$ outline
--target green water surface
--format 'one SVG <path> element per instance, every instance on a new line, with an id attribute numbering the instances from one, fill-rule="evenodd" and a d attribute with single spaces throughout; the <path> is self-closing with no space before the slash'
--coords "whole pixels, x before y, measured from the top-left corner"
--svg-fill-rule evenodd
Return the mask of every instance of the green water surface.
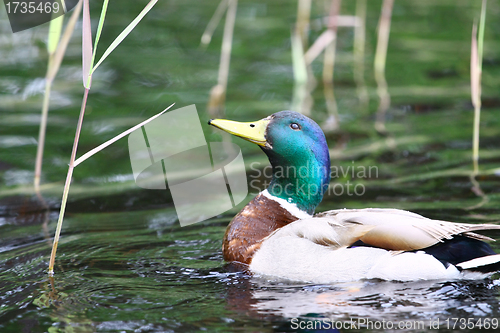
<path id="1" fill-rule="evenodd" d="M 125 138 L 117 142 L 75 168 L 53 279 L 47 277 L 47 267 L 83 91 L 81 76 L 81 24 L 77 27 L 52 91 L 41 190 L 50 210 L 44 211 L 33 192 L 32 183 L 47 58 L 45 47 L 48 24 L 13 35 L 2 8 L 0 26 L 0 332 L 294 332 L 293 318 L 309 319 L 327 318 L 342 322 L 360 318 L 397 322 L 425 322 L 425 327 L 411 327 L 410 331 L 431 331 L 430 320 L 440 320 L 441 330 L 453 330 L 449 318 L 499 319 L 500 283 L 497 276 L 480 281 L 427 281 L 408 283 L 373 281 L 327 285 L 299 284 L 253 277 L 224 263 L 220 247 L 227 223 L 269 180 L 257 174 L 268 164 L 263 153 L 252 144 L 236 138 L 232 140 L 242 148 L 250 180 L 256 180 L 245 201 L 232 210 L 198 224 L 180 228 L 170 192 L 140 189 L 134 182 Z M 494 223 L 500 220 L 500 8 L 498 1 L 488 1 L 483 68 L 479 189 L 470 181 L 473 113 L 470 95 L 470 44 L 472 25 L 480 13 L 480 1 L 396 0 L 394 6 L 386 69 L 391 105 L 385 117 L 386 134 L 374 129 L 378 100 L 373 71 L 376 30 L 382 1 L 369 0 L 366 22 L 365 80 L 370 102 L 366 108 L 359 102 L 357 85 L 353 78 L 353 28 L 339 27 L 334 84 L 340 122 L 337 129 L 326 131 L 334 167 L 372 169 L 371 176 L 348 173 L 332 179 L 332 190 L 317 211 L 340 208 L 389 207 L 411 210 L 431 218 L 470 223 Z M 161 0 L 95 73 L 78 150 L 78 156 L 176 102 L 175 108 L 196 104 L 208 141 L 221 141 L 223 136 L 206 125 L 210 89 L 216 84 L 223 28 L 219 25 L 208 48 L 199 47 L 201 36 L 219 1 Z M 260 1 L 239 0 L 224 117 L 245 121 L 256 120 L 275 112 L 293 107 L 294 88 L 290 33 L 296 18 L 297 2 L 284 0 Z M 148 2 L 111 0 L 97 57 Z M 329 116 L 322 88 L 322 55 L 311 65 L 318 82 L 312 93 L 311 117 L 324 126 Z M 310 44 L 325 30 L 320 21 L 327 14 L 323 1 L 313 1 Z M 343 1 L 341 14 L 354 16 L 356 1 Z M 92 24 L 96 28 L 101 1 L 91 1 Z M 251 169 L 251 162 L 258 162 L 260 169 Z M 363 327 L 345 331 L 367 331 Z M 490 244 L 499 253 L 500 245 Z"/>

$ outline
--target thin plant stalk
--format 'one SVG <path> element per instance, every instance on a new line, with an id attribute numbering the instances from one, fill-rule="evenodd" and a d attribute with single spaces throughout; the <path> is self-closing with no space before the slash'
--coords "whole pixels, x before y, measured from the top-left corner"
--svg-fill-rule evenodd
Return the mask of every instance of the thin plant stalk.
<path id="1" fill-rule="evenodd" d="M 74 163 L 74 167 L 75 167 L 95 154 L 108 146 L 134 131 L 150 122 L 163 114 L 176 104 L 173 103 L 163 111 L 155 115 L 125 131 L 95 148 L 86 153 L 77 159 Z"/>
<path id="2" fill-rule="evenodd" d="M 311 86 L 315 82 L 309 78 L 308 69 L 306 62 L 302 40 L 296 29 L 292 29 L 291 34 L 291 40 L 292 58 L 294 81 L 294 88 L 292 104 L 292 109 L 303 114 L 308 115 L 312 107 L 312 98 L 310 94 Z"/>
<path id="3" fill-rule="evenodd" d="M 336 48 L 337 31 L 338 31 L 337 19 L 340 13 L 341 0 L 332 0 L 330 7 L 329 19 L 328 24 L 328 29 L 333 37 L 330 42 L 326 45 L 324 55 L 323 78 L 323 84 L 333 84 L 334 69 Z"/>
<path id="4" fill-rule="evenodd" d="M 310 21 L 310 17 L 312 1 L 310 0 L 298 0 L 297 19 L 296 27 L 296 31 L 301 40 L 304 50 L 307 49 L 308 43 L 308 34 Z"/>
<path id="5" fill-rule="evenodd" d="M 224 87 L 224 92 L 227 88 L 228 79 L 230 62 L 232 46 L 233 35 L 236 15 L 237 7 L 237 0 L 231 0 L 228 7 L 224 29 L 220 62 L 220 66 L 218 76 L 218 84 Z"/>
<path id="6" fill-rule="evenodd" d="M 377 45 L 374 63 L 374 72 L 377 85 L 377 91 L 380 101 L 377 113 L 375 126 L 376 130 L 382 133 L 386 133 L 385 124 L 385 115 L 390 105 L 390 96 L 388 92 L 387 82 L 385 76 L 385 69 L 390 29 L 393 5 L 395 0 L 384 0 L 382 7 L 379 25 L 378 28 L 378 36 Z"/>
<path id="7" fill-rule="evenodd" d="M 115 39 L 105 51 L 98 62 L 92 67 L 92 74 L 99 66 L 111 53 L 130 33 L 154 6 L 159 0 L 151 0 L 138 15 Z M 95 56 L 95 49 L 98 47 L 96 43 L 93 56 Z M 97 37 L 101 36 L 98 30 L 99 35 Z"/>
<path id="8" fill-rule="evenodd" d="M 472 103 L 474 107 L 473 143 L 473 171 L 476 176 L 479 171 L 479 141 L 480 125 L 481 103 L 481 83 L 482 69 L 483 47 L 484 38 L 485 16 L 487 0 L 483 0 L 482 5 L 481 16 L 479 26 L 479 34 L 477 34 L 477 28 L 474 23 L 472 34 L 471 57 L 471 91 Z"/>
<path id="9" fill-rule="evenodd" d="M 45 81 L 46 83 L 40 123 L 38 142 L 35 166 L 34 181 L 34 186 L 35 192 L 41 199 L 40 188 L 40 183 L 44 146 L 49 105 L 51 88 L 53 79 L 50 75 L 52 65 L 53 67 L 55 51 L 61 35 L 62 25 L 64 17 L 60 16 L 50 22 L 49 33 L 47 47 L 49 57 Z"/>
<path id="10" fill-rule="evenodd" d="M 329 16 L 328 29 L 334 37 L 326 47 L 324 53 L 323 77 L 324 93 L 327 109 L 329 113 L 329 116 L 326 122 L 326 129 L 332 130 L 338 127 L 339 122 L 339 118 L 337 104 L 335 97 L 333 81 L 336 49 L 337 32 L 338 30 L 337 19 L 340 13 L 341 0 L 332 0 L 330 7 L 330 12 Z"/>
<path id="11" fill-rule="evenodd" d="M 48 76 L 55 78 L 56 74 L 60 67 L 63 58 L 72 35 L 74 31 L 75 26 L 81 11 L 83 2 L 84 1 L 80 0 L 77 5 L 74 9 L 72 14 L 67 24 L 64 32 L 62 36 L 54 56 L 54 63 L 51 67 L 50 75 Z"/>
<path id="12" fill-rule="evenodd" d="M 45 141 L 47 122 L 51 90 L 52 84 L 52 80 L 46 77 L 46 83 L 43 103 L 41 117 L 39 132 L 37 150 L 35 166 L 34 181 L 34 189 L 36 194 L 41 198 L 40 191 L 40 182 L 42 169 L 43 157 Z M 53 56 L 50 56 L 49 64 L 51 61 Z"/>
<path id="13" fill-rule="evenodd" d="M 69 166 L 66 180 L 63 192 L 63 196 L 55 235 L 50 259 L 49 266 L 49 275 L 53 276 L 53 269 L 62 226 L 67 200 L 69 193 L 70 185 L 74 168 L 74 163 L 76 156 L 77 149 L 85 112 L 86 104 L 88 96 L 89 90 L 87 87 L 85 90 L 75 135 Z"/>
<path id="14" fill-rule="evenodd" d="M 337 106 L 333 89 L 333 80 L 336 46 L 337 31 L 339 26 L 352 27 L 358 24 L 356 16 L 340 16 L 340 10 L 341 0 L 332 0 L 330 4 L 329 16 L 321 19 L 327 25 L 327 29 L 319 36 L 305 52 L 299 34 L 299 28 L 292 32 L 292 57 L 294 69 L 294 77 L 295 81 L 294 98 L 293 104 L 296 110 L 304 114 L 309 115 L 313 105 L 313 100 L 310 93 L 316 88 L 316 83 L 311 66 L 312 63 L 322 52 L 324 56 L 323 63 L 323 72 L 324 94 L 329 115 L 328 119 L 322 126 L 324 130 L 334 130 L 338 125 L 338 115 Z M 307 28 L 308 24 L 302 23 L 303 27 Z M 305 17 L 297 21 L 299 22 L 304 21 Z M 299 2 L 299 18 L 301 4 Z"/>
<path id="15" fill-rule="evenodd" d="M 311 66 L 310 65 L 325 49 L 336 37 L 334 33 L 331 29 L 327 29 L 317 38 L 306 52 L 305 51 L 304 58 L 307 66 Z"/>
<path id="16" fill-rule="evenodd" d="M 75 159 L 88 97 L 92 79 L 93 72 L 99 65 L 125 38 L 135 27 L 139 22 L 149 11 L 154 6 L 158 0 L 151 0 L 142 11 L 124 30 L 112 43 L 104 53 L 98 63 L 94 67 L 95 52 L 104 22 L 107 6 L 109 0 L 104 1 L 101 13 L 101 20 L 99 23 L 98 33 L 96 37 L 96 43 L 94 46 L 94 53 L 92 46 L 92 38 L 90 21 L 89 0 L 83 0 L 83 6 L 82 41 L 82 74 L 83 84 L 85 89 L 76 131 L 66 180 L 64 188 L 60 211 L 52 248 L 48 272 L 50 276 L 53 276 L 53 269 L 63 221 L 73 172 L 75 165 Z"/>
<path id="17" fill-rule="evenodd" d="M 219 4 L 217 8 L 207 26 L 201 38 L 201 45 L 206 46 L 210 44 L 213 34 L 215 30 L 223 16 L 226 11 L 229 4 L 229 0 L 222 0 Z"/>
<path id="18" fill-rule="evenodd" d="M 354 74 L 354 79 L 356 83 L 358 96 L 359 101 L 363 110 L 368 110 L 369 97 L 364 78 L 364 63 L 365 51 L 366 29 L 366 0 L 357 0 L 356 5 L 356 10 L 357 24 L 354 31 L 354 51 L 353 49 L 354 66 L 353 70 Z"/>
<path id="19" fill-rule="evenodd" d="M 471 97 L 474 110 L 473 141 L 472 157 L 473 165 L 473 170 L 469 177 L 472 184 L 471 190 L 478 196 L 481 197 L 481 201 L 477 204 L 466 208 L 470 210 L 478 208 L 489 202 L 489 198 L 483 191 L 476 177 L 479 173 L 479 144 L 480 124 L 481 102 L 481 90 L 482 62 L 484 38 L 485 16 L 487 1 L 483 0 L 478 34 L 477 24 L 473 24 L 471 43 L 471 61 L 470 65 L 471 77 Z"/>
<path id="20" fill-rule="evenodd" d="M 307 59 L 305 64 L 301 63 L 300 62 L 302 58 L 306 59 L 305 56 L 298 56 L 298 51 L 304 55 L 309 45 L 308 40 L 312 2 L 312 0 L 298 0 L 297 15 L 297 20 L 295 26 L 295 30 L 292 34 L 292 40 L 293 42 L 294 35 L 300 39 L 300 43 L 295 41 L 293 47 L 301 46 L 301 50 L 292 50 L 292 55 L 294 63 L 294 69 L 299 67 L 302 72 L 298 75 L 294 75 L 295 80 L 294 97 L 294 101 L 300 101 L 301 106 L 296 110 L 305 114 L 310 114 L 310 110 L 312 106 L 313 101 L 310 97 L 310 93 L 316 85 L 316 81 L 311 67 L 307 63 Z M 305 67 L 305 72 L 303 72 L 303 67 Z M 305 75 L 305 80 L 301 77 Z M 300 78 L 300 82 L 296 80 Z M 293 103 L 295 106 L 296 102 Z"/>
<path id="21" fill-rule="evenodd" d="M 223 110 L 225 102 L 229 72 L 230 63 L 234 28 L 236 18 L 237 6 L 238 0 L 229 0 L 227 10 L 222 43 L 217 85 L 212 88 L 210 94 L 210 98 L 208 108 L 209 113 L 211 116 L 218 117 L 223 116 Z"/>
<path id="22" fill-rule="evenodd" d="M 305 84 L 307 81 L 307 69 L 305 56 L 301 38 L 296 31 L 292 30 L 291 33 L 291 39 L 292 59 L 294 80 L 296 84 Z"/>
<path id="23" fill-rule="evenodd" d="M 478 65 L 480 72 L 481 74 L 482 72 L 483 49 L 484 45 L 484 34 L 485 26 L 486 14 L 487 0 L 482 0 L 482 5 L 480 21 L 478 37 Z"/>
<path id="24" fill-rule="evenodd" d="M 473 148 L 472 153 L 473 167 L 473 171 L 474 175 L 477 175 L 479 171 L 478 167 L 479 155 L 479 129 L 480 123 L 481 101 L 480 94 L 481 96 L 481 86 L 480 79 L 481 73 L 479 68 L 477 34 L 477 27 L 474 23 L 472 31 L 471 60 L 470 68 L 471 74 L 471 94 L 472 102 L 474 109 L 473 139 Z"/>
<path id="25" fill-rule="evenodd" d="M 109 2 L 109 0 L 104 0 L 103 4 L 97 30 L 95 39 L 91 63 L 91 66 L 93 66 L 95 59 L 97 47 L 101 36 L 104 23 L 106 15 Z"/>
<path id="26" fill-rule="evenodd" d="M 317 58 L 336 37 L 336 33 L 331 29 L 326 29 L 314 42 L 304 54 L 305 61 L 308 66 Z M 352 16 L 345 16 L 337 15 L 335 19 L 335 25 L 337 28 L 341 26 L 346 27 L 354 27 L 358 25 L 358 21 L 356 17 Z M 331 16 L 329 16 L 324 19 L 327 20 L 327 25 L 330 25 L 331 20 Z"/>
<path id="27" fill-rule="evenodd" d="M 60 16 L 50 22 L 48 45 L 48 50 L 49 58 L 45 81 L 46 84 L 42 109 L 38 140 L 34 178 L 34 191 L 43 203 L 44 201 L 40 193 L 40 184 L 43 160 L 43 155 L 45 142 L 47 122 L 52 84 L 59 69 L 74 28 L 82 7 L 82 2 L 79 1 L 66 25 L 65 31 L 61 38 L 62 25 L 64 16 Z"/>
<path id="28" fill-rule="evenodd" d="M 89 89 L 85 89 L 85 94 L 83 100 L 76 134 L 68 172 L 64 189 L 62 204 L 52 250 L 49 266 L 49 274 L 53 276 L 53 268 L 62 225 L 62 221 L 66 206 L 72 174 L 75 167 L 98 152 L 120 139 L 157 118 L 174 106 L 175 102 L 161 112 L 138 124 L 109 140 L 80 157 L 79 159 L 75 160 L 79 134 L 80 134 L 83 121 L 83 117 L 85 110 Z"/>
<path id="29" fill-rule="evenodd" d="M 92 38 L 90 21 L 89 0 L 83 0 L 83 11 L 82 34 L 82 76 L 83 84 L 85 89 L 75 135 L 67 176 L 64 187 L 60 210 L 50 258 L 48 272 L 49 276 L 53 276 L 53 270 L 55 262 L 55 258 L 62 228 L 67 201 L 74 168 L 74 163 L 76 156 L 77 149 L 84 117 L 87 100 L 91 82 Z"/>
<path id="30" fill-rule="evenodd" d="M 89 0 L 83 0 L 83 7 L 82 30 L 82 79 L 84 88 L 90 89 L 91 83 L 91 74 L 93 57 L 92 44 L 92 39 L 91 24 L 89 4 Z"/>

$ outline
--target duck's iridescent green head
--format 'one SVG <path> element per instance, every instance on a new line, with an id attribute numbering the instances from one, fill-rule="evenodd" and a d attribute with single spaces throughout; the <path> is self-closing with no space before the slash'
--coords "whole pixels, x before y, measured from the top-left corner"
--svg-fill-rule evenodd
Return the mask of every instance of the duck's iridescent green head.
<path id="1" fill-rule="evenodd" d="M 296 204 L 298 208 L 310 214 L 314 213 L 315 208 L 321 201 L 330 181 L 330 158 L 327 144 L 324 134 L 319 126 L 311 119 L 299 113 L 288 111 L 281 111 L 259 121 L 243 123 L 220 119 L 210 120 L 209 124 L 259 145 L 267 155 L 273 168 L 273 177 L 268 190 L 270 194 L 288 201 L 290 203 Z"/>

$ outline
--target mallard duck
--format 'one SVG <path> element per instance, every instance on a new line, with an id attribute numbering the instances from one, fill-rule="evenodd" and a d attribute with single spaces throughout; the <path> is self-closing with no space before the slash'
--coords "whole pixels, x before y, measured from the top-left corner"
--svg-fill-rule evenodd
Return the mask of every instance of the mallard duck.
<path id="1" fill-rule="evenodd" d="M 482 278 L 500 270 L 500 258 L 485 241 L 494 240 L 474 232 L 479 230 L 500 229 L 500 225 L 456 223 L 429 219 L 414 213 L 397 209 L 345 209 L 333 210 L 313 215 L 330 183 L 330 160 L 326 137 L 317 123 L 302 114 L 290 111 L 281 111 L 256 122 L 239 122 L 221 119 L 210 120 L 209 124 L 260 146 L 271 162 L 273 175 L 269 187 L 254 198 L 234 217 L 228 226 L 223 241 L 223 257 L 227 261 L 246 264 L 251 272 L 259 275 L 290 280 L 324 283 L 370 279 L 409 281 L 427 279 Z"/>

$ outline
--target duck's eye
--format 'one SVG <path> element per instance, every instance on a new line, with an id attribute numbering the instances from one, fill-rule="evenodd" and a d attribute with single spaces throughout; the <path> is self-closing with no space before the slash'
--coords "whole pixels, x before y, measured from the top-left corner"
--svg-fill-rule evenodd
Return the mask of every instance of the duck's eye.
<path id="1" fill-rule="evenodd" d="M 290 123 L 290 128 L 294 130 L 300 130 L 301 128 L 301 126 L 300 125 L 296 123 L 292 123 L 291 125 Z"/>
<path id="2" fill-rule="evenodd" d="M 251 128 L 255 127 L 255 124 L 250 124 L 250 127 L 253 127 Z"/>

